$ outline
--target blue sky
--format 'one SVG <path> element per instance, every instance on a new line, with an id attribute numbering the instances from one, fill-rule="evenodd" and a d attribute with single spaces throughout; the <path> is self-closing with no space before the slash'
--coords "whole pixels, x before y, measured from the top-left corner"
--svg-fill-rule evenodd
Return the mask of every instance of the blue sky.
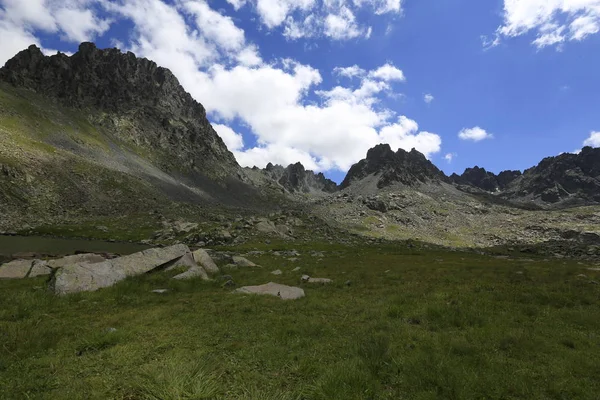
<path id="1" fill-rule="evenodd" d="M 600 146 L 600 77 L 600 0 L 226 0 L 67 0 L 60 2 L 41 0 L 0 0 L 0 36 L 14 39 L 0 43 L 0 64 L 33 42 L 50 54 L 57 50 L 73 53 L 81 41 L 95 41 L 99 47 L 116 47 L 132 51 L 172 70 L 186 89 L 207 108 L 211 122 L 242 165 L 263 167 L 269 161 L 284 164 L 298 161 L 340 182 L 349 166 L 364 156 L 368 148 L 383 141 L 408 150 L 415 146 L 448 174 L 476 165 L 495 171 L 530 168 L 544 157 L 579 150 L 584 144 Z"/>

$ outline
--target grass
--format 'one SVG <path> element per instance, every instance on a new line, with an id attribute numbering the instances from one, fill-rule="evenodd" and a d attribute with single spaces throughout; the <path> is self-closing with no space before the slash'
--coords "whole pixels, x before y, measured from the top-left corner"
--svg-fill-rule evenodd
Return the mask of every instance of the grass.
<path id="1" fill-rule="evenodd" d="M 260 245 L 265 254 L 246 255 L 263 267 L 228 271 L 239 286 L 272 282 L 303 286 L 307 297 L 288 303 L 273 297 L 234 295 L 219 282 L 172 281 L 169 272 L 154 273 L 120 282 L 116 287 L 58 298 L 47 292 L 43 278 L 0 282 L 0 399 L 213 399 L 294 400 L 438 399 L 596 399 L 600 386 L 600 286 L 589 282 L 600 281 L 600 273 L 586 270 L 575 261 L 489 257 L 483 255 L 399 245 L 347 246 L 318 243 Z M 299 277 L 303 274 L 335 279 L 329 286 L 300 285 Z M 300 259 L 294 262 L 266 251 L 292 249 L 300 251 Z M 155 288 L 168 288 L 167 294 L 150 293 Z M 285 272 L 280 277 L 269 274 L 277 268 Z M 324 257 L 310 255 L 312 251 L 324 251 Z M 237 250 L 253 250 L 251 244 Z"/>

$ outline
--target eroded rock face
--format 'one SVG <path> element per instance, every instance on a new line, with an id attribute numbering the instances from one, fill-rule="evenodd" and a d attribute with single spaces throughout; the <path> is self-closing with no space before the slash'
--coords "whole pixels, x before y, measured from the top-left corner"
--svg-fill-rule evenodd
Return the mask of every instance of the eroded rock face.
<path id="1" fill-rule="evenodd" d="M 273 282 L 269 282 L 269 283 L 261 285 L 253 286 L 246 286 L 239 288 L 234 291 L 237 293 L 250 294 L 269 295 L 278 297 L 284 300 L 292 300 L 301 298 L 305 296 L 304 290 L 300 288 L 278 284 Z"/>
<path id="2" fill-rule="evenodd" d="M 400 183 L 406 185 L 415 185 L 422 183 L 440 181 L 446 182 L 448 179 L 443 172 L 436 167 L 421 153 L 414 149 L 409 152 L 400 149 L 395 153 L 388 144 L 380 144 L 370 149 L 367 153 L 366 158 L 353 165 L 339 187 L 343 189 L 348 187 L 354 182 L 365 178 L 370 175 L 378 175 L 377 188 L 383 188 L 395 183 Z"/>

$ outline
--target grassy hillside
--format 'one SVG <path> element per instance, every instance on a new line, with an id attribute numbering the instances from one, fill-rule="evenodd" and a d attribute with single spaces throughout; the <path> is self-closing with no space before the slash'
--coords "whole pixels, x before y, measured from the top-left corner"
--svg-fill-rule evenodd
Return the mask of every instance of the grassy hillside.
<path id="1" fill-rule="evenodd" d="M 270 252 L 274 247 L 259 245 L 235 249 L 241 253 L 255 248 L 266 252 L 247 256 L 263 267 L 229 272 L 238 286 L 272 281 L 298 286 L 301 274 L 335 279 L 330 286 L 304 286 L 306 298 L 290 302 L 268 297 L 248 297 L 231 293 L 231 288 L 221 288 L 221 282 L 173 282 L 165 272 L 127 280 L 110 289 L 58 298 L 45 291 L 43 279 L 0 282 L 0 398 L 11 399 L 291 399 L 323 400 L 406 399 L 595 399 L 600 389 L 600 284 L 600 272 L 585 269 L 591 265 L 559 260 L 502 258 L 400 245 L 346 246 L 309 243 L 292 246 L 302 254 L 296 262 Z M 157 288 L 170 289 L 166 294 L 150 293 Z M 274 269 L 285 271 L 280 277 L 269 274 Z"/>

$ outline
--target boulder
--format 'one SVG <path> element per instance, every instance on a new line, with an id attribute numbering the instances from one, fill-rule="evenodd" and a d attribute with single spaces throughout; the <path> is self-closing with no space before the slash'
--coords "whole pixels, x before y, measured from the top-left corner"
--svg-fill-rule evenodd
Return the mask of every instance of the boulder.
<path id="1" fill-rule="evenodd" d="M 331 281 L 333 280 L 326 278 L 313 278 L 307 275 L 303 275 L 301 278 L 301 281 L 305 283 L 325 284 L 333 282 Z"/>
<path id="2" fill-rule="evenodd" d="M 204 268 L 206 272 L 211 273 L 220 273 L 219 268 L 207 252 L 203 249 L 200 249 L 193 252 L 193 257 L 196 263 L 200 265 Z"/>
<path id="3" fill-rule="evenodd" d="M 19 279 L 27 277 L 32 267 L 32 260 L 17 259 L 4 264 L 0 268 L 0 279 Z"/>
<path id="4" fill-rule="evenodd" d="M 30 271 L 28 277 L 33 277 L 49 275 L 51 274 L 52 270 L 49 266 L 47 261 L 39 260 L 34 260 Z"/>
<path id="5" fill-rule="evenodd" d="M 180 257 L 169 262 L 161 267 L 168 271 L 169 271 L 178 267 L 185 267 L 194 268 L 198 265 L 194 259 L 192 253 L 186 253 Z"/>
<path id="6" fill-rule="evenodd" d="M 181 260 L 183 256 L 190 253 L 186 245 L 179 244 L 170 247 L 149 249 L 122 257 L 95 263 L 83 262 L 76 263 L 58 268 L 52 279 L 51 287 L 56 294 L 65 294 L 86 291 L 94 291 L 98 289 L 111 286 L 128 277 L 142 274 L 158 268 L 164 268 Z"/>
<path id="7" fill-rule="evenodd" d="M 271 272 L 271 274 L 276 275 L 282 275 L 282 271 L 280 270 L 275 270 Z"/>
<path id="8" fill-rule="evenodd" d="M 206 281 L 210 279 L 209 278 L 205 270 L 200 266 L 196 266 L 189 268 L 187 271 L 177 275 L 172 278 L 175 279 L 182 280 L 189 279 L 199 277 Z"/>
<path id="9" fill-rule="evenodd" d="M 283 300 L 292 300 L 304 297 L 305 295 L 304 290 L 300 288 L 283 285 L 271 282 L 262 285 L 254 286 L 245 286 L 235 290 L 235 293 L 251 294 L 268 295 L 279 297 Z"/>
<path id="10" fill-rule="evenodd" d="M 99 255 L 92 253 L 86 253 L 80 254 L 72 255 L 48 261 L 48 267 L 52 269 L 56 269 L 62 267 L 79 263 L 91 263 L 89 264 L 105 261 L 105 258 Z"/>
<path id="11" fill-rule="evenodd" d="M 233 262 L 236 266 L 243 267 L 253 267 L 257 266 L 256 264 L 243 257 L 239 256 L 233 256 L 232 258 Z"/>

